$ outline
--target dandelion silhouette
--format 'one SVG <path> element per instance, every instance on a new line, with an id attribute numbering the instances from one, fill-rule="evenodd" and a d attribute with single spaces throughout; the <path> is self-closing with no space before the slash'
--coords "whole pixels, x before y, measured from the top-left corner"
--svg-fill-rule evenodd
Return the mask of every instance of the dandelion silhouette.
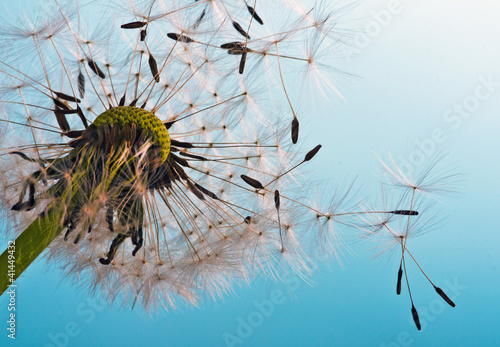
<path id="1" fill-rule="evenodd" d="M 10 216 L 16 240 L 15 255 L 5 251 L 0 257 L 0 283 L 2 292 L 42 253 L 95 294 L 127 306 L 139 303 L 146 309 L 173 308 L 182 300 L 195 303 L 203 296 L 220 297 L 239 281 L 248 281 L 257 274 L 284 281 L 290 272 L 306 278 L 315 266 L 311 257 L 337 255 L 341 244 L 338 225 L 351 225 L 353 219 L 371 216 L 409 218 L 406 233 L 397 242 L 402 248 L 398 285 L 400 289 L 406 253 L 413 259 L 406 246 L 406 238 L 413 229 L 409 221 L 420 216 L 413 204 L 374 211 L 342 208 L 350 190 L 326 202 L 328 209 L 317 208 L 318 202 L 303 198 L 309 193 L 301 168 L 320 154 L 321 145 L 302 152 L 299 142 L 299 116 L 293 107 L 309 100 L 291 95 L 283 72 L 289 64 L 301 65 L 323 93 L 337 93 L 333 83 L 323 75 L 320 48 L 328 42 L 340 43 L 345 33 L 338 29 L 338 20 L 348 7 L 327 13 L 322 7 L 307 12 L 296 2 L 285 2 L 279 10 L 288 16 L 282 25 L 265 17 L 264 2 L 218 0 L 185 2 L 171 1 L 124 2 L 115 13 L 107 12 L 95 31 L 87 29 L 81 4 L 62 6 L 56 1 L 54 14 L 43 13 L 36 21 L 11 23 L 1 34 L 12 47 L 0 60 L 3 129 L 13 136 L 5 137 L 1 155 L 2 167 L 3 203 Z M 274 101 L 286 100 L 291 112 L 285 112 L 286 120 L 277 114 Z M 370 230 L 392 233 L 388 225 L 369 221 Z M 7 276 L 11 257 L 15 257 L 15 275 Z M 296 46 L 302 42 L 309 48 L 301 52 Z M 437 293 L 450 303 L 443 291 L 435 286 Z"/>

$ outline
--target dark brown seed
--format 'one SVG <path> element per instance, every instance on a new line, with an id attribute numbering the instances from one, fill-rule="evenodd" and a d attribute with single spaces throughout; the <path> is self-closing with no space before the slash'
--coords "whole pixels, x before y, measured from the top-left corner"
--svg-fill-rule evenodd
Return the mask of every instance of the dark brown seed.
<path id="1" fill-rule="evenodd" d="M 186 159 L 182 158 L 179 157 L 173 154 L 171 154 L 172 159 L 176 161 L 179 164 L 184 167 L 190 167 L 190 166 Z"/>
<path id="2" fill-rule="evenodd" d="M 57 110 L 55 111 L 54 111 L 59 127 L 65 132 L 69 131 L 70 129 L 70 127 L 65 115 Z"/>
<path id="3" fill-rule="evenodd" d="M 189 153 L 184 152 L 180 152 L 180 155 L 195 159 L 202 161 L 206 161 L 209 160 L 204 157 L 198 155 L 194 155 Z"/>
<path id="4" fill-rule="evenodd" d="M 151 54 L 149 57 L 149 64 L 151 71 L 152 74 L 156 82 L 158 83 L 160 82 L 160 78 L 157 66 L 157 63 L 155 59 Z"/>
<path id="5" fill-rule="evenodd" d="M 101 264 L 105 265 L 109 265 L 114 258 L 114 257 L 119 246 L 124 242 L 127 237 L 127 236 L 123 234 L 119 234 L 119 235 L 115 237 L 111 245 L 107 255 L 107 258 L 100 258 L 99 260 Z"/>
<path id="6" fill-rule="evenodd" d="M 82 101 L 74 96 L 72 96 L 59 92 L 54 92 L 58 98 L 69 101 L 80 103 Z"/>
<path id="7" fill-rule="evenodd" d="M 200 16 L 197 20 L 193 26 L 193 28 L 195 28 L 196 29 L 200 24 L 204 17 L 206 13 L 206 12 L 204 9 Z"/>
<path id="8" fill-rule="evenodd" d="M 81 98 L 84 98 L 85 92 L 85 78 L 81 71 L 80 70 L 78 77 L 78 87 L 79 93 Z"/>
<path id="9" fill-rule="evenodd" d="M 246 216 L 248 217 L 245 217 L 244 221 L 246 224 L 250 224 L 252 219 L 250 216 Z"/>
<path id="10" fill-rule="evenodd" d="M 182 142 L 171 139 L 171 146 L 183 148 L 193 148 L 193 145 L 190 143 L 186 142 Z"/>
<path id="11" fill-rule="evenodd" d="M 245 52 L 250 52 L 250 49 L 246 48 L 245 50 L 245 43 L 241 42 L 232 42 L 221 45 L 220 47 L 228 50 L 228 54 L 233 55 L 240 55 L 244 53 Z"/>
<path id="12" fill-rule="evenodd" d="M 394 210 L 396 211 L 391 211 L 392 214 L 402 215 L 413 216 L 418 215 L 419 213 L 418 211 L 408 210 Z"/>
<path id="13" fill-rule="evenodd" d="M 77 234 L 77 235 L 74 241 L 74 244 L 78 244 L 79 240 L 80 242 L 81 234 Z"/>
<path id="14" fill-rule="evenodd" d="M 418 330 L 421 330 L 421 327 L 418 314 L 417 311 L 413 305 L 412 306 L 412 310 L 411 308 L 413 319 L 414 321 Z"/>
<path id="15" fill-rule="evenodd" d="M 241 175 L 240 177 L 249 185 L 257 189 L 262 189 L 263 187 L 263 185 L 257 180 L 249 177 L 245 175 Z"/>
<path id="16" fill-rule="evenodd" d="M 67 114 L 74 114 L 78 113 L 77 109 L 58 109 L 54 110 L 54 112 L 58 112 L 57 113 L 66 115 Z"/>
<path id="17" fill-rule="evenodd" d="M 121 28 L 124 29 L 133 29 L 140 28 L 146 25 L 148 23 L 144 22 L 137 21 L 133 22 L 132 22 L 121 25 Z"/>
<path id="18" fill-rule="evenodd" d="M 25 160 L 32 162 L 36 162 L 38 161 L 29 157 L 23 153 L 22 152 L 12 151 L 14 152 L 10 152 L 10 154 L 14 154 L 19 156 Z"/>
<path id="19" fill-rule="evenodd" d="M 239 66 L 239 74 L 243 74 L 245 66 L 247 54 L 247 52 L 243 52 L 241 58 Z"/>
<path id="20" fill-rule="evenodd" d="M 135 249 L 133 250 L 132 254 L 135 258 L 135 256 L 140 249 L 142 248 L 143 242 L 143 234 L 142 227 L 141 227 L 134 229 L 133 235 L 134 239 L 133 244 L 136 245 Z"/>
<path id="21" fill-rule="evenodd" d="M 434 287 L 436 291 L 450 306 L 455 307 L 455 303 L 447 296 L 441 288 L 434 286 Z"/>
<path id="22" fill-rule="evenodd" d="M 190 43 L 194 41 L 190 38 L 184 35 L 180 34 L 172 33 L 168 33 L 167 36 L 173 40 L 185 43 Z"/>
<path id="23" fill-rule="evenodd" d="M 123 95 L 120 100 L 119 102 L 119 106 L 124 106 L 126 98 L 126 97 L 127 96 Z"/>
<path id="24" fill-rule="evenodd" d="M 244 37 L 247 39 L 250 39 L 250 37 L 241 26 L 240 24 L 235 21 L 232 22 L 234 28 Z"/>
<path id="25" fill-rule="evenodd" d="M 253 7 L 247 5 L 247 8 L 249 12 L 258 23 L 262 25 L 264 24 L 262 19 L 258 16 Z"/>
<path id="26" fill-rule="evenodd" d="M 274 197 L 274 199 L 276 210 L 279 210 L 280 206 L 280 194 L 278 190 L 275 190 Z"/>
<path id="27" fill-rule="evenodd" d="M 212 192 L 211 192 L 202 186 L 196 183 L 195 185 L 196 187 L 197 188 L 206 195 L 215 200 L 218 200 L 218 197 Z"/>
<path id="28" fill-rule="evenodd" d="M 141 30 L 140 35 L 140 39 L 141 41 L 145 41 L 145 39 L 147 35 L 147 31 L 148 30 L 145 29 Z"/>
<path id="29" fill-rule="evenodd" d="M 299 122 L 297 118 L 295 116 L 292 122 L 291 135 L 291 136 L 293 144 L 296 144 L 298 140 L 299 132 Z"/>
<path id="30" fill-rule="evenodd" d="M 88 123 L 82 110 L 79 105 L 78 107 L 77 105 L 77 113 L 81 120 L 85 128 L 88 128 Z"/>
<path id="31" fill-rule="evenodd" d="M 136 99 L 132 101 L 129 106 L 134 107 L 135 107 L 138 101 L 138 99 Z"/>
<path id="32" fill-rule="evenodd" d="M 85 131 L 79 130 L 75 130 L 71 131 L 68 131 L 63 134 L 69 138 L 76 138 L 80 137 L 83 133 Z"/>
<path id="33" fill-rule="evenodd" d="M 99 67 L 96 62 L 90 59 L 88 61 L 88 65 L 91 70 L 99 77 L 103 79 L 107 78 L 106 77 L 105 75 Z"/>
<path id="34" fill-rule="evenodd" d="M 317 145 L 316 147 L 307 153 L 304 159 L 304 161 L 308 161 L 312 159 L 318 152 L 322 146 L 321 145 Z"/>
<path id="35" fill-rule="evenodd" d="M 401 264 L 398 272 L 397 289 L 397 295 L 400 295 L 401 291 L 401 285 L 403 272 L 402 267 L 402 265 Z"/>
<path id="36" fill-rule="evenodd" d="M 194 194 L 201 200 L 205 200 L 205 197 L 200 191 L 192 182 L 188 180 L 187 183 L 189 190 Z"/>
<path id="37" fill-rule="evenodd" d="M 53 101 L 56 106 L 57 107 L 64 110 L 70 110 L 70 108 L 65 104 L 59 100 L 58 99 L 52 98 Z"/>

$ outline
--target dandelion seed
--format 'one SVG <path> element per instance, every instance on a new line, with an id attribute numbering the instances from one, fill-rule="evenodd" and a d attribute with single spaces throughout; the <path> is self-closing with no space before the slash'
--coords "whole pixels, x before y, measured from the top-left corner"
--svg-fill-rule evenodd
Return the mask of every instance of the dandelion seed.
<path id="1" fill-rule="evenodd" d="M 245 182 L 246 183 L 251 186 L 257 189 L 262 189 L 263 187 L 263 185 L 257 180 L 252 178 L 245 175 L 241 175 L 241 177 Z"/>
<path id="2" fill-rule="evenodd" d="M 105 75 L 99 67 L 93 60 L 89 59 L 88 61 L 88 65 L 93 72 L 100 78 L 104 79 L 106 77 Z"/>
<path id="3" fill-rule="evenodd" d="M 263 21 L 257 13 L 256 13 L 254 8 L 248 5 L 247 4 L 247 8 L 252 17 L 260 24 L 263 25 L 264 23 Z"/>
<path id="4" fill-rule="evenodd" d="M 413 319 L 418 330 L 421 330 L 421 326 L 419 318 L 417 311 L 413 305 L 411 310 Z"/>
<path id="5" fill-rule="evenodd" d="M 240 24 L 235 21 L 232 22 L 234 28 L 244 37 L 249 40 L 250 39 L 251 39 L 249 35 L 246 32 L 241 26 Z"/>
<path id="6" fill-rule="evenodd" d="M 135 29 L 144 27 L 147 23 L 146 22 L 136 21 L 137 22 L 132 22 L 121 25 L 121 28 L 124 29 Z"/>
<path id="7" fill-rule="evenodd" d="M 193 40 L 185 35 L 173 33 L 168 33 L 167 36 L 173 40 L 185 43 L 189 43 L 193 42 Z"/>
<path id="8" fill-rule="evenodd" d="M 312 160 L 317 153 L 318 153 L 322 146 L 320 145 L 318 145 L 310 151 L 305 155 L 304 162 Z"/>
<path id="9" fill-rule="evenodd" d="M 299 130 L 299 122 L 297 118 L 295 117 L 293 118 L 291 129 L 291 136 L 293 144 L 295 144 L 298 142 Z"/>
<path id="10" fill-rule="evenodd" d="M 148 61 L 152 75 L 156 82 L 158 83 L 160 82 L 160 78 L 156 60 L 155 59 L 153 56 L 154 55 L 150 55 Z"/>
<path id="11" fill-rule="evenodd" d="M 85 78 L 81 71 L 80 70 L 78 77 L 78 88 L 81 99 L 85 97 Z"/>

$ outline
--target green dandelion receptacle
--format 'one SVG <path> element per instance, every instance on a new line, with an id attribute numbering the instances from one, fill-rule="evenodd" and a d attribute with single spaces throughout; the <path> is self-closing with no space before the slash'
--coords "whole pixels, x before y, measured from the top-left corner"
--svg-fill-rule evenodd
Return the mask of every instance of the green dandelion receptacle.
<path id="1" fill-rule="evenodd" d="M 163 163 L 166 160 L 170 151 L 170 147 L 171 141 L 167 130 L 165 126 L 157 116 L 152 113 L 140 108 L 129 106 L 119 106 L 110 109 L 98 116 L 92 124 L 97 128 L 105 124 L 112 126 L 116 125 L 120 126 L 122 131 L 125 126 L 135 124 L 138 129 L 144 130 L 154 146 L 161 148 L 160 155 Z"/>

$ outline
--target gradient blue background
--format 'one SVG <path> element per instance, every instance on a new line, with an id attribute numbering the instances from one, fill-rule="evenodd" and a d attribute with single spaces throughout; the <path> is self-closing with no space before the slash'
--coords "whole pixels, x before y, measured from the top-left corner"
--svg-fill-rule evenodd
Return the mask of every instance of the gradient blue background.
<path id="1" fill-rule="evenodd" d="M 461 285 L 448 293 L 455 298 L 456 308 L 441 306 L 439 298 L 415 267 L 409 268 L 416 305 L 421 314 L 423 330 L 418 332 L 411 321 L 409 300 L 406 291 L 399 298 L 394 292 L 398 260 L 386 258 L 372 260 L 368 245 L 358 244 L 352 246 L 353 255 L 348 255 L 342 267 L 335 263 L 327 264 L 313 276 L 313 286 L 301 281 L 291 297 L 285 286 L 257 279 L 250 287 L 236 289 L 235 293 L 216 303 L 206 301 L 201 308 L 190 308 L 148 316 L 139 310 L 132 312 L 89 303 L 90 297 L 63 280 L 59 272 L 45 272 L 41 260 L 29 268 L 18 282 L 17 307 L 17 340 L 7 339 L 8 296 L 0 297 L 0 342 L 1 346 L 54 346 L 51 336 L 59 340 L 61 346 L 225 346 L 224 333 L 236 335 L 239 325 L 257 312 L 254 302 L 261 303 L 275 295 L 282 300 L 237 346 L 500 346 L 500 272 L 500 240 L 498 219 L 500 203 L 500 83 L 457 128 L 443 118 L 447 111 L 474 94 L 482 78 L 500 82 L 500 6 L 498 1 L 478 0 L 474 1 L 454 0 L 385 1 L 365 0 L 348 15 L 351 20 L 343 25 L 353 29 L 352 53 L 336 58 L 339 67 L 361 78 L 340 78 L 338 85 L 347 101 L 333 100 L 333 109 L 320 104 L 302 127 L 310 144 L 322 143 L 324 147 L 310 168 L 316 178 L 335 183 L 356 175 L 365 187 L 376 188 L 379 180 L 375 153 L 384 155 L 389 149 L 397 158 L 403 158 L 416 147 L 416 141 L 428 139 L 436 128 L 442 129 L 447 139 L 435 148 L 449 153 L 447 160 L 458 165 L 463 182 L 458 188 L 461 193 L 446 201 L 443 209 L 448 215 L 444 228 L 412 240 L 412 249 L 433 279 L 446 290 L 448 281 Z M 0 2 L 15 12 L 18 5 Z M 67 327 L 74 336 L 67 335 Z"/>

